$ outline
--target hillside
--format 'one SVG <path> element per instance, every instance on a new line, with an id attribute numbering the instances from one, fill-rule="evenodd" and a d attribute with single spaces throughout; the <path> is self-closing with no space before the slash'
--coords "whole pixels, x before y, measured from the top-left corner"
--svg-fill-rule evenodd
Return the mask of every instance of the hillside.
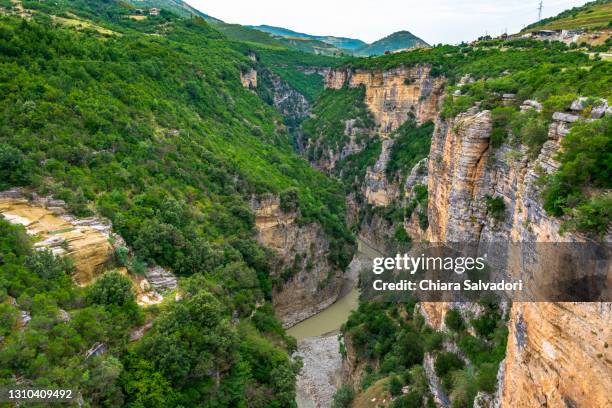
<path id="1" fill-rule="evenodd" d="M 67 211 L 80 218 L 94 214 L 108 218 L 130 249 L 130 274 L 156 264 L 181 276 L 181 300 L 148 309 L 137 308 L 131 284 L 118 274 L 102 275 L 91 287 L 81 288 L 71 283 L 72 268 L 57 256 L 35 254 L 23 229 L 0 220 L 2 343 L 0 347 L 0 377 L 3 384 L 14 384 L 16 376 L 32 383 L 74 388 L 82 392 L 86 403 L 95 406 L 193 406 L 203 402 L 218 406 L 237 406 L 254 401 L 263 406 L 288 406 L 294 401 L 296 365 L 287 356 L 294 345 L 272 313 L 271 296 L 283 283 L 273 265 L 274 256 L 257 241 L 253 198 L 267 195 L 282 197 L 282 206 L 299 218 L 300 228 L 317 231 L 317 246 L 327 242 L 326 255 L 311 263 L 326 277 L 344 269 L 352 248 L 352 236 L 343 223 L 344 201 L 336 182 L 311 169 L 307 162 L 295 154 L 281 116 L 241 83 L 241 75 L 254 65 L 244 50 L 226 39 L 202 19 L 180 19 L 168 13 L 138 21 L 123 18 L 132 10 L 119 2 L 98 3 L 63 1 L 54 4 L 25 3 L 32 15 L 30 22 L 14 16 L 0 18 L 1 40 L 0 71 L 3 78 L 0 137 L 0 190 L 20 186 L 65 202 Z M 49 14 L 67 13 L 106 31 L 102 32 L 54 23 Z M 133 331 L 147 332 L 140 341 L 129 341 Z M 121 295 L 106 296 L 110 288 L 122 288 Z M 38 355 L 37 361 L 19 356 Z M 22 321 L 21 310 L 30 318 Z"/>
<path id="2" fill-rule="evenodd" d="M 562 12 L 556 16 L 544 19 L 526 27 L 521 31 L 526 32 L 536 30 L 578 29 L 579 28 L 586 29 L 609 28 L 612 20 L 612 1 L 608 0 L 596 0 L 588 3 L 582 6 L 573 8 Z"/>
<path id="3" fill-rule="evenodd" d="M 181 0 L 128 0 L 127 3 L 131 4 L 135 7 L 143 9 L 156 8 L 164 9 L 182 17 L 198 16 L 204 18 L 206 21 L 214 23 L 221 23 L 222 21 L 216 18 L 210 16 L 192 7 L 188 4 Z"/>

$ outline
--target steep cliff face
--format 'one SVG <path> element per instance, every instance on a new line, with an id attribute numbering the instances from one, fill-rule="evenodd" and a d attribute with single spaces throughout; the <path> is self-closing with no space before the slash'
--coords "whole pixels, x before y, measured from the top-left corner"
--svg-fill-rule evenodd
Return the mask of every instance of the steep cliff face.
<path id="1" fill-rule="evenodd" d="M 505 372 L 500 404 L 504 407 L 608 407 L 612 405 L 612 398 L 610 394 L 612 387 L 612 357 L 608 345 L 612 337 L 612 305 L 608 303 L 519 303 L 513 305 L 505 366 Z"/>
<path id="2" fill-rule="evenodd" d="M 260 243 L 270 249 L 277 255 L 273 262 L 273 270 L 278 281 L 273 294 L 273 303 L 277 315 L 285 327 L 290 327 L 328 307 L 337 299 L 343 284 L 343 272 L 335 269 L 330 263 L 327 256 L 330 244 L 321 226 L 315 223 L 299 225 L 297 221 L 298 214 L 294 212 L 286 212 L 281 209 L 279 198 L 271 195 L 251 200 L 251 205 L 256 215 L 257 238 Z"/>
<path id="3" fill-rule="evenodd" d="M 435 78 L 430 75 L 431 68 L 427 65 L 419 65 L 412 67 L 400 67 L 385 71 L 351 70 L 330 70 L 325 77 L 325 87 L 335 89 L 340 89 L 346 84 L 350 87 L 364 86 L 366 91 L 365 101 L 378 126 L 381 136 L 385 137 L 395 130 L 410 117 L 414 117 L 418 123 L 423 123 L 428 120 L 433 120 L 437 114 L 437 108 L 438 102 L 442 95 L 444 82 L 443 78 Z"/>
<path id="4" fill-rule="evenodd" d="M 430 221 L 431 226 L 429 232 L 431 241 L 477 241 L 482 227 L 478 220 L 483 219 L 478 199 L 482 194 L 482 184 L 492 126 L 490 111 L 477 112 L 475 109 L 458 116 L 454 121 L 438 121 L 432 140 L 429 165 L 429 172 L 432 176 L 428 182 Z"/>
<path id="5" fill-rule="evenodd" d="M 364 182 L 364 194 L 368 204 L 376 206 L 387 206 L 393 200 L 397 198 L 398 194 L 398 186 L 387 180 L 386 171 L 394 141 L 391 139 L 385 139 L 382 143 L 381 153 L 374 166 L 366 170 L 366 174 Z"/>
<path id="6" fill-rule="evenodd" d="M 559 148 L 559 140 L 566 135 L 570 126 L 577 119 L 574 115 L 557 113 L 549 128 L 548 139 L 536 160 L 528 161 L 525 147 L 504 145 L 497 149 L 489 147 L 491 120 L 489 112 L 473 109 L 452 120 L 438 121 L 432 144 L 429 165 L 429 227 L 428 236 L 431 241 L 478 241 L 563 242 L 584 241 L 584 237 L 574 234 L 560 235 L 560 220 L 547 215 L 541 204 L 538 180 L 541 174 L 551 173 L 559 166 L 553 157 Z M 499 403 L 501 407 L 532 407 L 536 406 L 569 407 L 591 406 L 602 407 L 612 404 L 608 391 L 612 386 L 612 367 L 608 346 L 612 316 L 610 304 L 592 303 L 515 303 L 510 313 L 510 331 Z M 441 326 L 447 304 L 429 304 L 422 307 L 435 326 Z M 505 209 L 503 216 L 494 217 L 487 213 L 486 196 L 502 197 Z M 510 265 L 509 274 L 519 274 L 521 270 Z M 550 268 L 545 279 L 554 279 L 554 268 Z M 534 246 L 532 256 L 539 256 Z"/>
<path id="7" fill-rule="evenodd" d="M 419 65 L 412 67 L 401 67 L 384 71 L 337 69 L 323 72 L 326 88 L 334 89 L 363 87 L 365 105 L 374 122 L 374 127 L 370 129 L 359 129 L 371 139 L 380 139 L 380 154 L 364 171 L 357 188 L 358 192 L 349 197 L 349 208 L 354 208 L 353 214 L 366 213 L 358 222 L 360 236 L 383 250 L 385 242 L 394 240 L 394 233 L 403 226 L 410 238 L 417 240 L 424 238 L 426 228 L 422 219 L 419 224 L 418 211 L 412 211 L 405 220 L 399 215 L 414 197 L 413 187 L 418 184 L 427 185 L 427 166 L 419 165 L 411 169 L 387 170 L 394 149 L 403 149 L 395 146 L 405 124 L 412 123 L 419 125 L 436 118 L 442 101 L 444 82 L 444 78 L 431 76 L 431 67 L 427 65 Z M 328 154 L 324 153 L 315 165 L 333 174 L 337 161 L 356 154 L 364 149 L 364 144 L 356 143 L 351 135 L 348 143 Z M 353 124 L 349 120 L 346 124 L 345 136 L 354 133 Z M 410 180 L 410 174 L 419 168 L 418 181 L 415 173 Z"/>

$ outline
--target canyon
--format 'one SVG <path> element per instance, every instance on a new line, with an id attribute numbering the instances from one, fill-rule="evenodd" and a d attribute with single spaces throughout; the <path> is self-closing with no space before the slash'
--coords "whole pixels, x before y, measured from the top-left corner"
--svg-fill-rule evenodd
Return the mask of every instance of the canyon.
<path id="1" fill-rule="evenodd" d="M 555 158 L 561 140 L 577 120 L 577 111 L 556 112 L 548 130 L 548 138 L 537 157 L 529 159 L 527 146 L 505 143 L 495 148 L 491 147 L 492 120 L 490 111 L 474 107 L 456 117 L 442 118 L 440 112 L 444 96 L 444 80 L 440 77 L 432 78 L 428 66 L 373 71 L 344 69 L 323 71 L 327 89 L 340 89 L 345 86 L 365 88 L 365 102 L 377 125 L 373 136 L 382 139 L 382 149 L 376 164 L 368 169 L 360 191 L 368 205 L 383 208 L 392 205 L 406 206 L 415 184 L 426 184 L 429 192 L 427 206 L 428 228 L 420 228 L 414 215 L 400 223 L 414 240 L 428 240 L 432 242 L 479 242 L 485 245 L 491 242 L 585 242 L 589 238 L 577 233 L 561 233 L 561 220 L 547 215 L 540 200 L 541 186 L 538 182 L 542 174 L 552 174 L 559 166 Z M 608 346 L 611 339 L 612 316 L 610 303 L 516 303 L 507 311 L 510 331 L 505 359 L 500 366 L 496 395 L 479 395 L 480 407 L 529 407 L 538 406 L 561 407 L 602 407 L 612 405 L 608 390 L 612 388 L 612 360 Z M 420 123 L 433 119 L 435 126 L 429 155 L 410 171 L 400 190 L 397 180 L 390 179 L 385 173 L 393 140 L 392 135 L 409 117 Z M 353 214 L 359 225 L 359 236 L 384 252 L 392 224 L 378 216 L 366 221 Z M 464 308 L 469 306 L 444 303 L 423 303 L 420 310 L 430 326 L 444 331 L 444 316 L 450 307 Z M 348 353 L 346 380 L 358 385 L 363 368 Z M 487 211 L 486 197 L 501 197 L 504 204 L 504 217 L 495 217 Z M 559 278 L 549 273 L 555 266 L 542 261 L 549 271 L 536 271 L 544 284 Z M 520 265 L 510 263 L 507 272 L 511 277 L 524 273 Z M 521 110 L 540 109 L 538 102 L 525 101 Z M 313 164 L 334 173 L 334 162 Z M 436 397 L 437 406 L 449 406 L 448 396 Z M 358 212 L 360 206 L 349 197 L 349 207 Z M 540 257 L 534 245 L 533 251 L 526 253 L 525 257 Z M 438 388 L 430 384 L 434 395 L 441 393 Z M 347 121 L 347 134 L 352 128 Z M 348 151 L 359 151 L 349 146 Z"/>

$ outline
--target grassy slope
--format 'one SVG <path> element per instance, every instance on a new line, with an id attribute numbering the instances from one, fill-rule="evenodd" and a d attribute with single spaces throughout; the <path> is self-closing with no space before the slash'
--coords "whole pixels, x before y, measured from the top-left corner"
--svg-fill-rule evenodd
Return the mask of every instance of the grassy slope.
<path id="1" fill-rule="evenodd" d="M 176 14 L 182 17 L 189 17 L 193 15 L 201 17 L 210 22 L 220 22 L 222 21 L 203 13 L 181 0 L 128 0 L 127 3 L 132 4 L 134 7 L 143 9 L 154 8 L 161 8 Z"/>
<path id="2" fill-rule="evenodd" d="M 527 32 L 537 30 L 543 30 L 570 29 L 583 28 L 588 29 L 608 27 L 612 19 L 612 2 L 609 0 L 601 0 L 588 3 L 580 7 L 576 7 L 570 10 L 567 10 L 554 17 L 544 19 L 525 28 L 522 32 Z"/>

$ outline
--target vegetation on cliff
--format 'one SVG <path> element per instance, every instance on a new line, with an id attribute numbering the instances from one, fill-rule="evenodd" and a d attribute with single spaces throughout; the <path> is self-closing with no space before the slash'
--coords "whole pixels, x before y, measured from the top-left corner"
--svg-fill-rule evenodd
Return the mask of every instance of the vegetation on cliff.
<path id="1" fill-rule="evenodd" d="M 422 369 L 424 353 L 439 349 L 443 338 L 441 334 L 433 331 L 425 325 L 421 315 L 414 313 L 414 303 L 407 303 L 401 304 L 378 302 L 361 302 L 358 309 L 352 312 L 348 320 L 342 328 L 343 333 L 355 351 L 355 358 L 358 363 L 365 362 L 366 368 L 358 391 L 362 392 L 376 382 L 384 378 L 390 382 L 399 381 L 401 387 L 408 385 L 411 391 L 406 398 L 419 402 L 417 406 L 429 406 L 433 403 L 433 399 L 426 386 L 420 386 L 423 378 Z"/>
<path id="2" fill-rule="evenodd" d="M 255 309 L 254 302 L 264 298 L 258 287 L 256 272 L 237 262 L 220 268 L 211 275 L 197 274 L 184 282 L 184 299 L 142 311 L 136 304 L 131 282 L 119 272 L 108 272 L 87 288 L 80 288 L 71 281 L 71 263 L 48 252 L 34 252 L 22 226 L 13 226 L 0 218 L 0 328 L 3 341 L 0 351 L 0 385 L 15 386 L 17 378 L 33 386 L 48 388 L 70 388 L 81 394 L 86 403 L 96 406 L 145 406 L 149 407 L 190 406 L 206 401 L 211 406 L 239 406 L 247 401 L 267 406 L 291 406 L 294 398 L 294 376 L 298 366 L 290 361 L 286 351 L 281 346 L 288 339 L 268 308 Z M 138 326 L 152 319 L 154 328 L 139 342 L 130 342 L 130 334 Z"/>
<path id="3" fill-rule="evenodd" d="M 448 330 L 444 332 L 434 331 L 426 325 L 420 313 L 414 311 L 414 302 L 395 303 L 375 302 L 361 302 L 357 311 L 352 312 L 347 322 L 342 328 L 343 334 L 354 350 L 354 362 L 366 366 L 358 392 L 362 393 L 376 382 L 386 381 L 389 397 L 394 398 L 393 407 L 413 407 L 432 406 L 433 401 L 423 369 L 425 354 L 432 355 L 436 375 L 440 378 L 444 390 L 450 397 L 453 407 L 472 407 L 473 400 L 478 391 L 494 392 L 498 367 L 505 355 L 507 332 L 506 322 L 496 304 L 483 301 L 481 314 L 466 321 L 458 310 L 452 309 L 447 312 L 445 322 Z M 450 343 L 457 344 L 462 357 L 449 347 Z M 408 386 L 408 394 L 398 397 L 403 386 Z M 424 380 L 425 386 L 419 386 Z"/>
<path id="4" fill-rule="evenodd" d="M 365 90 L 361 87 L 353 88 L 346 87 L 340 90 L 325 90 L 312 109 L 312 117 L 303 122 L 302 127 L 309 141 L 307 156 L 310 161 L 315 162 L 320 159 L 324 152 L 333 151 L 337 153 L 351 139 L 347 131 L 347 121 L 353 121 L 351 127 L 357 131 L 356 140 L 357 144 L 368 138 L 368 130 L 375 126 L 371 115 L 368 111 L 364 101 Z"/>
<path id="5" fill-rule="evenodd" d="M 610 192 L 612 188 L 612 117 L 608 116 L 598 121 L 579 124 L 573 127 L 568 135 L 562 139 L 561 144 L 563 148 L 558 157 L 561 163 L 559 170 L 551 176 L 545 177 L 544 208 L 549 212 L 557 216 L 569 216 L 562 227 L 585 232 L 594 232 L 602 236 L 608 231 L 612 214 L 612 196 Z"/>
<path id="6" fill-rule="evenodd" d="M 408 120 L 403 124 L 391 135 L 395 140 L 391 150 L 390 158 L 386 170 L 387 178 L 392 179 L 398 172 L 403 176 L 410 172 L 415 165 L 422 159 L 428 156 L 431 144 L 431 138 L 434 128 L 433 122 L 429 121 L 419 126 L 414 121 Z"/>

